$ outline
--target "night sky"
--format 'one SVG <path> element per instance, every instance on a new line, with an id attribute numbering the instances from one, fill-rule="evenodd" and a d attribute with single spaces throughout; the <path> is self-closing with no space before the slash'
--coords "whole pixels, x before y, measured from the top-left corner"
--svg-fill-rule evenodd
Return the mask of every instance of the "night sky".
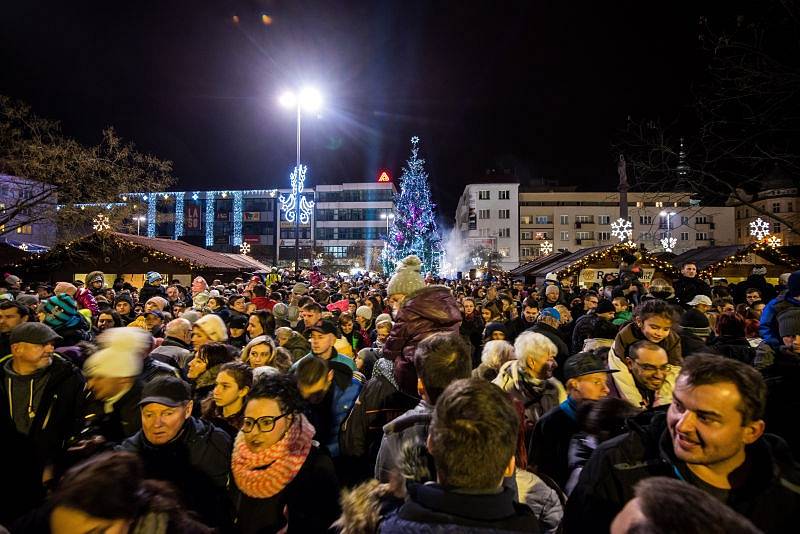
<path id="1" fill-rule="evenodd" d="M 418 134 L 441 215 L 451 219 L 464 184 L 478 179 L 500 161 L 513 162 L 522 181 L 543 177 L 586 188 L 614 187 L 616 171 L 610 144 L 629 116 L 672 120 L 691 104 L 690 88 L 697 69 L 698 14 L 685 2 L 428 1 L 364 2 L 289 0 L 108 1 L 46 2 L 28 0 L 3 2 L 0 12 L 0 93 L 29 102 L 38 114 L 61 121 L 65 132 L 87 143 L 97 143 L 102 128 L 112 125 L 142 150 L 173 161 L 178 189 L 283 187 L 294 161 L 295 118 L 276 104 L 280 90 L 307 83 L 316 84 L 327 98 L 323 115 L 304 120 L 302 160 L 310 165 L 309 183 L 372 180 L 382 166 L 398 175 L 409 150 L 409 137 Z"/>

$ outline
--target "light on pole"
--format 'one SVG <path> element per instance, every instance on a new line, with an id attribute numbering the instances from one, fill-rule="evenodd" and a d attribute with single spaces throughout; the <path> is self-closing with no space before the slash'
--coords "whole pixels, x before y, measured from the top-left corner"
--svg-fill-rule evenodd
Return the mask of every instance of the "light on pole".
<path id="1" fill-rule="evenodd" d="M 383 212 L 385 213 L 381 213 L 380 218 L 386 220 L 386 228 L 387 242 L 388 240 L 389 228 L 390 220 L 394 219 L 395 217 L 394 213 L 389 213 Z"/>
<path id="2" fill-rule="evenodd" d="M 298 93 L 289 90 L 280 95 L 279 102 L 282 107 L 296 110 L 296 165 L 293 174 L 293 195 L 293 206 L 283 203 L 284 209 L 293 208 L 295 228 L 295 272 L 299 273 L 299 228 L 301 216 L 301 205 L 306 198 L 301 196 L 305 174 L 305 169 L 301 169 L 300 160 L 301 122 L 302 111 L 314 112 L 322 106 L 322 95 L 315 89 L 306 87 Z M 280 224 L 277 239 L 280 239 Z M 314 203 L 308 203 L 310 208 Z M 287 220 L 291 220 L 287 215 Z"/>
<path id="3" fill-rule="evenodd" d="M 666 236 L 661 239 L 661 243 L 666 252 L 671 252 L 675 246 L 677 241 L 671 235 L 670 227 L 670 223 L 671 217 L 675 215 L 675 212 L 662 211 L 658 214 L 666 219 Z"/>
<path id="4" fill-rule="evenodd" d="M 137 236 L 141 235 L 140 234 L 140 224 L 145 221 L 146 221 L 146 217 L 142 216 L 137 216 L 133 219 L 136 220 L 137 226 Z"/>

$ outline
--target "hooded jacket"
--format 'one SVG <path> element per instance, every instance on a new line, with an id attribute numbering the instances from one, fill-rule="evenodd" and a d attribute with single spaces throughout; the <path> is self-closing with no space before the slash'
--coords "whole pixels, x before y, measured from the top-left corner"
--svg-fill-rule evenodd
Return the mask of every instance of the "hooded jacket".
<path id="1" fill-rule="evenodd" d="M 400 308 L 394 325 L 386 341 L 383 351 L 384 357 L 394 362 L 394 374 L 401 391 L 409 395 L 417 396 L 417 375 L 414 363 L 414 355 L 418 343 L 436 332 L 458 332 L 461 321 L 461 314 L 456 301 L 447 287 L 439 285 L 426 287 L 408 295 Z"/>
<path id="2" fill-rule="evenodd" d="M 759 333 L 762 339 L 774 348 L 778 348 L 783 344 L 778 327 L 778 316 L 784 311 L 793 307 L 800 307 L 800 297 L 794 297 L 784 294 L 768 302 L 762 312 L 759 329 Z"/>
<path id="3" fill-rule="evenodd" d="M 662 413 L 654 416 L 648 427 L 632 426 L 631 431 L 600 445 L 582 471 L 578 484 L 568 499 L 565 518 L 565 533 L 607 533 L 614 517 L 634 495 L 634 485 L 642 479 L 657 476 L 676 478 L 692 483 L 695 479 L 685 464 L 675 457 L 666 423 L 666 416 Z M 746 482 L 730 490 L 727 505 L 750 520 L 755 526 L 766 532 L 791 532 L 796 530 L 800 505 L 800 473 L 784 441 L 775 435 L 767 434 L 746 448 L 747 460 L 751 463 Z"/>

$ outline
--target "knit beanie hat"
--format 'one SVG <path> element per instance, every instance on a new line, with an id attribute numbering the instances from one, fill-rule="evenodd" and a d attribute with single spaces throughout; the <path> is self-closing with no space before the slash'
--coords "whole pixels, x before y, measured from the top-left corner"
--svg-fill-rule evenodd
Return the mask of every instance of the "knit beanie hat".
<path id="1" fill-rule="evenodd" d="M 54 329 L 62 327 L 71 327 L 75 326 L 82 320 L 82 316 L 78 312 L 77 304 L 73 298 L 66 294 L 52 296 L 43 303 L 43 308 L 46 314 L 44 323 Z"/>
<path id="2" fill-rule="evenodd" d="M 778 318 L 779 336 L 793 336 L 800 335 L 800 309 L 796 308 L 791 308 L 779 314 Z"/>
<path id="3" fill-rule="evenodd" d="M 690 309 L 683 314 L 680 321 L 680 326 L 685 333 L 693 334 L 701 337 L 710 335 L 711 330 L 709 321 L 706 315 L 701 311 L 694 309 Z"/>
<path id="4" fill-rule="evenodd" d="M 208 289 L 208 284 L 206 280 L 201 276 L 197 276 L 192 282 L 191 289 L 193 294 L 198 294 Z"/>
<path id="5" fill-rule="evenodd" d="M 356 316 L 364 318 L 366 321 L 370 321 L 372 317 L 372 309 L 367 306 L 359 306 L 356 311 Z"/>
<path id="6" fill-rule="evenodd" d="M 382 313 L 377 316 L 375 323 L 376 327 L 380 325 L 382 323 L 387 322 L 391 324 L 393 324 L 393 322 L 390 314 Z"/>
<path id="7" fill-rule="evenodd" d="M 181 314 L 180 318 L 186 319 L 192 326 L 202 315 L 201 313 L 195 310 L 188 310 Z"/>
<path id="8" fill-rule="evenodd" d="M 158 296 L 154 296 L 149 299 L 146 303 L 146 304 L 151 302 L 155 303 L 157 307 L 160 311 L 164 311 L 165 307 L 168 305 L 168 301 L 162 297 Z"/>
<path id="9" fill-rule="evenodd" d="M 146 278 L 148 283 L 152 284 L 159 280 L 163 280 L 163 278 L 161 274 L 157 272 L 153 271 L 151 271 L 146 274 Z"/>
<path id="10" fill-rule="evenodd" d="M 603 313 L 615 312 L 615 309 L 613 303 L 607 299 L 602 299 L 598 304 L 594 312 L 598 314 Z"/>
<path id="11" fill-rule="evenodd" d="M 126 293 L 122 293 L 115 298 L 114 303 L 115 304 L 122 301 L 123 302 L 127 302 L 133 309 L 133 302 L 131 296 Z"/>
<path id="12" fill-rule="evenodd" d="M 68 282 L 58 282 L 55 286 L 53 292 L 55 295 L 66 294 L 74 297 L 77 291 L 77 287 L 73 284 Z"/>
<path id="13" fill-rule="evenodd" d="M 288 314 L 288 307 L 285 303 L 279 302 L 273 306 L 272 313 L 276 320 L 287 320 Z"/>
<path id="14" fill-rule="evenodd" d="M 800 296 L 800 270 L 794 272 L 789 276 L 787 286 L 787 294 L 790 296 Z"/>
<path id="15" fill-rule="evenodd" d="M 94 353 L 84 362 L 83 369 L 85 375 L 89 377 L 105 377 L 120 378 L 135 377 L 140 375 L 143 367 L 143 354 L 151 347 L 151 336 L 139 329 L 133 328 L 112 328 L 105 331 L 98 337 L 98 341 L 103 348 Z"/>
<path id="16" fill-rule="evenodd" d="M 491 339 L 494 332 L 498 331 L 503 333 L 506 338 L 508 337 L 506 329 L 504 324 L 500 322 L 490 322 L 486 324 L 484 332 L 484 339 Z"/>
<path id="17" fill-rule="evenodd" d="M 297 295 L 305 295 L 308 291 L 308 289 L 306 285 L 298 282 L 293 286 L 292 293 L 296 294 Z"/>
<path id="18" fill-rule="evenodd" d="M 387 287 L 387 295 L 399 294 L 408 295 L 424 287 L 424 281 L 421 275 L 421 259 L 415 255 L 410 255 L 398 262 L 396 272 L 392 277 Z"/>
<path id="19" fill-rule="evenodd" d="M 213 314 L 209 314 L 199 318 L 194 324 L 193 326 L 199 327 L 211 340 L 219 342 L 224 342 L 228 340 L 227 329 L 223 320 L 217 315 Z"/>

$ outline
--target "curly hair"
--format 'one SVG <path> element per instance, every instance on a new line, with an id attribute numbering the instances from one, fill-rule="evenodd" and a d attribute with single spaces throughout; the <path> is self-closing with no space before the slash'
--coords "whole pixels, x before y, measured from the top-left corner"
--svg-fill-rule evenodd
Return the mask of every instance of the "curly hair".
<path id="1" fill-rule="evenodd" d="M 271 373 L 261 375 L 256 379 L 248 395 L 248 403 L 256 399 L 271 399 L 277 401 L 280 407 L 281 412 L 300 413 L 305 409 L 306 404 L 298 389 L 296 377 L 292 374 L 278 373 Z"/>

